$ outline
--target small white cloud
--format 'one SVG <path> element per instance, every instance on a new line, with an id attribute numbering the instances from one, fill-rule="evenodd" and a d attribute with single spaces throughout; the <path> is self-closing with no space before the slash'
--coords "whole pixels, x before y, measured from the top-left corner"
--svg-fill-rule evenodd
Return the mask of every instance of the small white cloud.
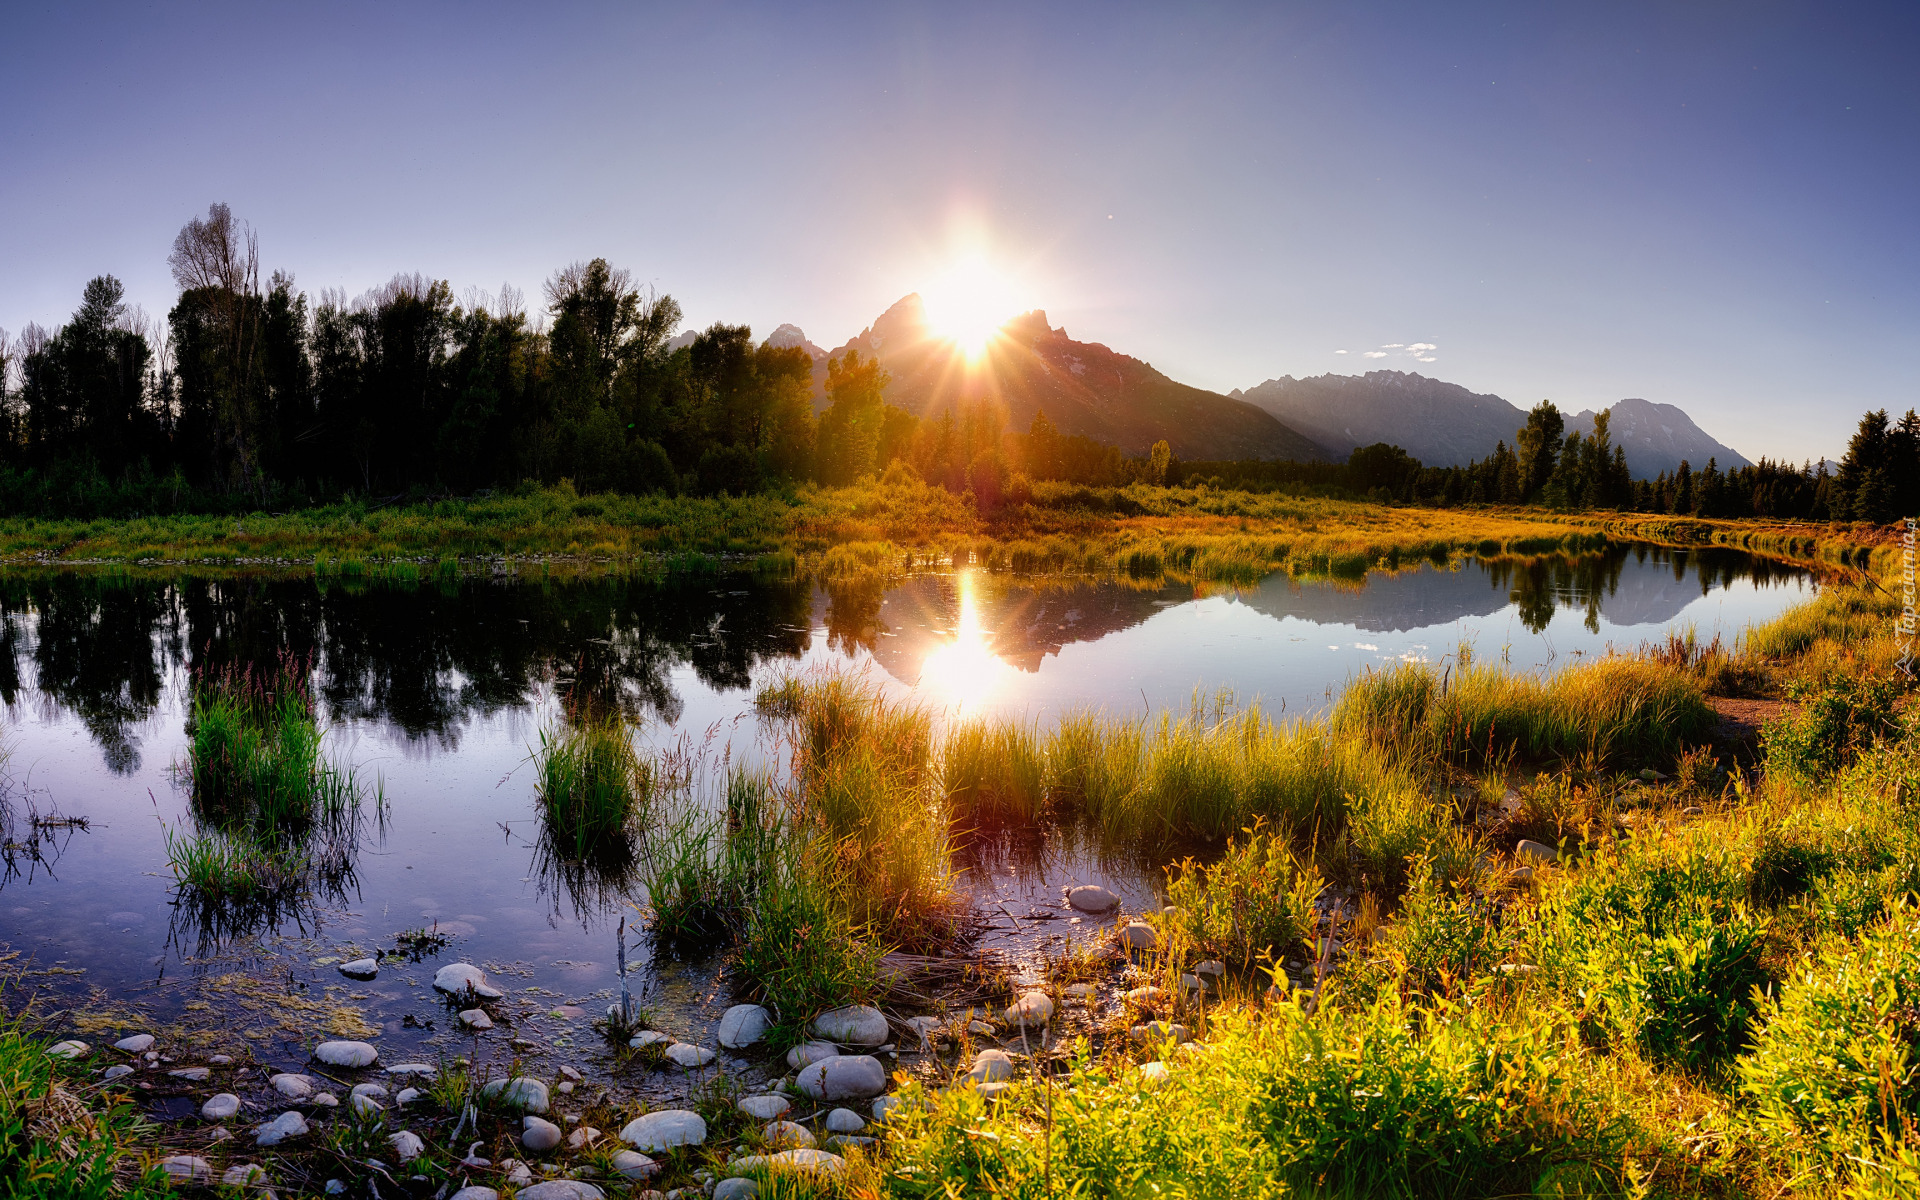
<path id="1" fill-rule="evenodd" d="M 1333 352 L 1338 355 L 1344 355 L 1350 353 L 1345 349 L 1337 349 Z"/>
<path id="2" fill-rule="evenodd" d="M 1410 353 L 1417 355 L 1437 349 L 1436 344 L 1424 343 L 1414 343 L 1407 347 Z"/>
<path id="3" fill-rule="evenodd" d="M 1387 357 L 1387 353 L 1383 351 L 1366 351 L 1363 356 L 1371 359 L 1375 359 Z"/>
<path id="4" fill-rule="evenodd" d="M 1429 363 L 1437 361 L 1436 357 L 1430 356 L 1419 356 L 1417 360 L 1423 362 Z"/>
<path id="5" fill-rule="evenodd" d="M 1398 343 L 1394 343 L 1390 344 L 1384 344 L 1381 348 L 1385 350 L 1388 350 L 1404 348 L 1404 344 Z"/>

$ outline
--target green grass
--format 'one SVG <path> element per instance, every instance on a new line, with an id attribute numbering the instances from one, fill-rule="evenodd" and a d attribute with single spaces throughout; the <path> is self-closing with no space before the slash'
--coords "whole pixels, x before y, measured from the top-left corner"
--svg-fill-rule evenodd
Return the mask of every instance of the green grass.
<path id="1" fill-rule="evenodd" d="M 656 766 L 635 751 L 631 725 L 619 715 L 574 715 L 555 729 L 542 731 L 534 756 L 542 835 L 560 858 L 577 862 L 627 862 L 634 856 L 634 840 L 646 820 L 649 806 L 660 786 Z"/>
<path id="2" fill-rule="evenodd" d="M 40 1200 L 146 1200 L 171 1194 L 161 1174 L 145 1166 L 133 1143 L 148 1133 L 124 1094 L 89 1082 L 87 1072 L 93 1064 L 84 1059 L 72 1063 L 47 1056 L 47 1043 L 27 1033 L 16 1020 L 0 1022 L 0 1197 Z"/>

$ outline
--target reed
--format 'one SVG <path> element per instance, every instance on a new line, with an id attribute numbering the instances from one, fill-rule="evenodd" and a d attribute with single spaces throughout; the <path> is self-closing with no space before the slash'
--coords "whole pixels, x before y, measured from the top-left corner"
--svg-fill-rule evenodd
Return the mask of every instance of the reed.
<path id="1" fill-rule="evenodd" d="M 989 719 L 976 718 L 952 724 L 944 731 L 937 753 L 940 783 L 949 810 L 986 828 L 1032 826 L 1043 817 L 1047 796 L 1047 766 L 1041 740 L 1033 724 L 1005 718 Z"/>
<path id="2" fill-rule="evenodd" d="M 623 860 L 632 856 L 634 840 L 659 784 L 654 765 L 635 751 L 630 723 L 619 714 L 577 716 L 554 729 L 543 731 L 534 757 L 543 833 L 560 856 L 576 861 Z"/>

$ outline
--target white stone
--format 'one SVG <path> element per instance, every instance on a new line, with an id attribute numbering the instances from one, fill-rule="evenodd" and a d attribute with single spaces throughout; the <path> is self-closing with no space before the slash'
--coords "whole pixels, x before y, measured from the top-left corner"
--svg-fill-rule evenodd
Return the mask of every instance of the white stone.
<path id="1" fill-rule="evenodd" d="M 558 1125 L 537 1116 L 528 1116 L 523 1119 L 521 1142 L 528 1150 L 543 1153 L 558 1146 L 562 1140 L 562 1131 Z"/>
<path id="2" fill-rule="evenodd" d="M 419 1075 L 429 1079 L 436 1078 L 439 1072 L 437 1068 L 430 1064 L 424 1063 L 404 1063 L 385 1068 L 385 1072 L 389 1075 L 402 1076 Z"/>
<path id="3" fill-rule="evenodd" d="M 1158 943 L 1158 935 L 1153 926 L 1145 922 L 1133 921 L 1122 927 L 1119 933 L 1120 940 L 1128 949 L 1154 949 Z"/>
<path id="4" fill-rule="evenodd" d="M 527 1164 L 514 1159 L 504 1159 L 500 1165 L 507 1185 L 516 1188 L 525 1187 L 532 1183 L 532 1173 Z"/>
<path id="5" fill-rule="evenodd" d="M 1517 855 L 1543 863 L 1555 863 L 1559 857 L 1558 852 L 1553 848 L 1532 840 L 1523 839 L 1518 842 L 1515 851 Z"/>
<path id="6" fill-rule="evenodd" d="M 232 1061 L 230 1056 L 223 1054 L 215 1054 L 209 1057 L 208 1062 L 214 1065 L 229 1065 Z"/>
<path id="7" fill-rule="evenodd" d="M 670 1035 L 654 1030 L 644 1030 L 632 1037 L 628 1043 L 630 1048 L 639 1049 L 659 1043 L 672 1043 L 674 1039 Z"/>
<path id="8" fill-rule="evenodd" d="M 458 1013 L 458 1019 L 461 1024 L 474 1031 L 483 1031 L 493 1028 L 493 1023 L 485 1011 L 481 1009 L 475 1008 L 462 1011 Z"/>
<path id="9" fill-rule="evenodd" d="M 159 1165 L 172 1181 L 191 1183 L 211 1184 L 213 1171 L 211 1164 L 201 1157 L 185 1155 L 175 1155 L 162 1159 Z"/>
<path id="10" fill-rule="evenodd" d="M 390 1094 L 387 1088 L 381 1084 L 368 1082 L 356 1085 L 350 1090 L 350 1095 L 355 1098 L 368 1097 L 379 1099 L 388 1098 Z"/>
<path id="11" fill-rule="evenodd" d="M 923 1047 L 930 1046 L 943 1036 L 945 1025 L 940 1017 L 922 1015 L 908 1018 L 905 1024 L 919 1035 L 919 1045 Z"/>
<path id="12" fill-rule="evenodd" d="M 453 1193 L 448 1200 L 499 1200 L 499 1194 L 495 1189 L 479 1185 L 468 1185 Z"/>
<path id="13" fill-rule="evenodd" d="M 837 1057 L 840 1053 L 838 1046 L 824 1042 L 806 1042 L 795 1046 L 788 1051 L 786 1059 L 789 1069 L 798 1070 L 828 1058 Z"/>
<path id="14" fill-rule="evenodd" d="M 425 1146 L 423 1140 L 417 1135 L 409 1131 L 402 1130 L 389 1136 L 389 1140 L 399 1161 L 404 1163 L 410 1161 L 424 1152 Z"/>
<path id="15" fill-rule="evenodd" d="M 193 1067 L 174 1070 L 168 1072 L 169 1076 L 186 1080 L 192 1082 L 203 1082 L 210 1078 L 211 1069 L 207 1067 Z"/>
<path id="16" fill-rule="evenodd" d="M 641 1151 L 657 1152 L 684 1145 L 698 1145 L 704 1142 L 707 1131 L 705 1121 L 696 1113 L 685 1110 L 662 1110 L 642 1115 L 621 1130 L 621 1139 Z"/>
<path id="17" fill-rule="evenodd" d="M 1096 996 L 1098 992 L 1098 986 L 1090 983 L 1080 983 L 1066 986 L 1062 991 L 1063 997 L 1070 1000 L 1088 1000 Z"/>
<path id="18" fill-rule="evenodd" d="M 491 985 L 483 971 L 478 967 L 468 963 L 453 963 L 442 967 L 436 973 L 433 983 L 434 989 L 457 997 L 470 994 L 483 999 L 501 999 L 505 993 Z"/>
<path id="19" fill-rule="evenodd" d="M 865 1128 L 865 1121 L 855 1112 L 846 1108 L 836 1108 L 826 1116 L 825 1126 L 829 1132 L 848 1134 L 858 1133 Z"/>
<path id="20" fill-rule="evenodd" d="M 258 1128 L 256 1132 L 256 1144 L 262 1146 L 273 1146 L 292 1138 L 305 1136 L 309 1129 L 303 1116 L 298 1111 L 288 1110 Z"/>
<path id="21" fill-rule="evenodd" d="M 845 1161 L 841 1157 L 826 1151 L 805 1148 L 784 1151 L 770 1155 L 750 1155 L 737 1158 L 727 1164 L 726 1169 L 733 1172 L 741 1172 L 770 1167 L 791 1169 L 834 1176 L 845 1170 Z"/>
<path id="22" fill-rule="evenodd" d="M 752 1179 L 735 1177 L 718 1181 L 715 1185 L 712 1194 L 712 1200 L 758 1200 L 758 1183 Z"/>
<path id="23" fill-rule="evenodd" d="M 1119 905 L 1121 899 L 1114 893 L 1101 885 L 1082 885 L 1068 890 L 1066 897 L 1070 906 L 1079 911 L 1091 914 L 1101 914 L 1111 911 Z"/>
<path id="24" fill-rule="evenodd" d="M 264 1168 L 256 1164 L 247 1163 L 231 1165 L 222 1175 L 221 1184 L 227 1187 L 254 1188 L 264 1189 L 268 1187 L 268 1176 Z"/>
<path id="25" fill-rule="evenodd" d="M 677 1042 L 667 1047 L 664 1053 L 666 1058 L 684 1069 L 694 1069 L 708 1064 L 717 1056 L 715 1051 L 683 1042 Z"/>
<path id="26" fill-rule="evenodd" d="M 968 1078 L 980 1083 L 998 1082 L 1012 1078 L 1015 1070 L 1010 1056 L 1004 1051 L 996 1049 L 987 1049 L 979 1051 L 968 1074 Z"/>
<path id="27" fill-rule="evenodd" d="M 723 1015 L 719 1024 L 716 1040 L 720 1046 L 731 1049 L 739 1049 L 761 1042 L 773 1023 L 770 1011 L 755 1003 L 732 1006 Z"/>
<path id="28" fill-rule="evenodd" d="M 516 1194 L 516 1200 L 604 1200 L 605 1193 L 595 1185 L 576 1179 L 556 1179 L 521 1188 Z"/>
<path id="29" fill-rule="evenodd" d="M 1054 1010 L 1053 1000 L 1042 992 L 1032 991 L 1023 995 L 1005 1011 L 1004 1018 L 1010 1025 L 1031 1027 L 1044 1025 L 1051 1020 Z"/>
<path id="30" fill-rule="evenodd" d="M 277 1073 L 269 1079 L 270 1086 L 282 1096 L 293 1099 L 304 1099 L 313 1093 L 313 1080 L 308 1076 L 299 1074 Z"/>
<path id="31" fill-rule="evenodd" d="M 865 1054 L 826 1059 L 801 1070 L 796 1085 L 809 1096 L 817 1100 L 867 1099 L 887 1091 L 887 1072 L 877 1059 Z"/>
<path id="32" fill-rule="evenodd" d="M 63 1059 L 73 1059 L 87 1054 L 90 1049 L 89 1044 L 83 1041 L 75 1040 L 63 1040 L 49 1047 L 46 1052 L 48 1056 Z"/>
<path id="33" fill-rule="evenodd" d="M 482 1096 L 498 1097 L 503 1106 L 537 1114 L 545 1114 L 550 1106 L 547 1086 L 544 1082 L 530 1077 L 519 1076 L 511 1078 L 491 1081 L 482 1088 Z"/>
<path id="34" fill-rule="evenodd" d="M 420 1089 L 409 1087 L 401 1090 L 395 1097 L 395 1101 L 398 1106 L 404 1107 L 422 1096 Z"/>
<path id="35" fill-rule="evenodd" d="M 327 1195 L 341 1195 L 345 1193 L 346 1189 L 345 1181 L 334 1178 L 326 1180 L 323 1191 Z M 477 1189 L 484 1191 L 491 1193 L 491 1189 Z"/>
<path id="36" fill-rule="evenodd" d="M 885 1095 L 875 1099 L 872 1103 L 870 1110 L 873 1120 L 877 1122 L 884 1122 L 892 1112 L 901 1107 L 902 1102 L 897 1096 Z"/>
<path id="37" fill-rule="evenodd" d="M 339 1106 L 339 1099 L 329 1092 L 320 1092 L 313 1095 L 310 1102 L 313 1106 L 331 1108 Z"/>
<path id="38" fill-rule="evenodd" d="M 351 962 L 340 964 L 338 968 L 340 973 L 350 978 L 363 981 L 371 980 L 377 977 L 379 965 L 376 959 L 364 958 Z"/>
<path id="39" fill-rule="evenodd" d="M 360 1041 L 329 1041 L 321 1043 L 315 1048 L 313 1056 L 319 1062 L 342 1068 L 360 1068 L 372 1065 L 377 1057 L 377 1051 L 370 1044 Z"/>
<path id="40" fill-rule="evenodd" d="M 634 1150 L 624 1149 L 614 1154 L 611 1160 L 612 1167 L 615 1172 L 631 1180 L 642 1180 L 650 1177 L 658 1172 L 659 1166 L 651 1158 Z"/>
<path id="41" fill-rule="evenodd" d="M 143 1053 L 152 1047 L 155 1041 L 154 1035 L 143 1033 L 124 1038 L 114 1043 L 115 1048 L 130 1053 Z"/>
<path id="42" fill-rule="evenodd" d="M 769 1121 L 781 1117 L 791 1109 L 791 1102 L 783 1096 L 769 1094 L 742 1098 L 736 1107 L 748 1115 L 762 1121 Z"/>
<path id="43" fill-rule="evenodd" d="M 1191 1033 L 1185 1026 L 1159 1021 L 1133 1026 L 1130 1031 L 1130 1037 L 1137 1043 L 1142 1043 L 1172 1041 L 1176 1043 L 1184 1043 L 1191 1039 Z"/>
<path id="44" fill-rule="evenodd" d="M 1143 1090 L 1153 1090 L 1170 1079 L 1170 1070 L 1165 1062 L 1153 1061 L 1141 1065 L 1134 1073 L 1136 1079 Z"/>
<path id="45" fill-rule="evenodd" d="M 781 1120 L 770 1123 L 762 1131 L 763 1141 L 768 1145 L 777 1149 L 800 1148 L 813 1148 L 818 1144 L 812 1133 L 803 1126 L 794 1122 Z"/>
<path id="46" fill-rule="evenodd" d="M 370 1116 L 383 1112 L 383 1107 L 378 1100 L 373 1097 L 364 1095 L 354 1095 L 349 1098 L 349 1108 L 355 1114 L 361 1116 Z"/>
<path id="47" fill-rule="evenodd" d="M 236 1116 L 240 1108 L 240 1100 L 237 1095 L 230 1093 L 220 1093 L 209 1098 L 201 1107 L 200 1114 L 203 1120 L 220 1121 Z"/>
<path id="48" fill-rule="evenodd" d="M 567 1079 L 576 1082 L 582 1082 L 584 1078 L 582 1074 L 576 1069 L 569 1065 L 561 1065 L 558 1069 L 560 1074 Z"/>
<path id="49" fill-rule="evenodd" d="M 854 1005 L 831 1010 L 818 1016 L 813 1023 L 813 1031 L 821 1040 L 840 1044 L 877 1047 L 889 1041 L 889 1030 L 886 1016 L 875 1008 L 863 1005 Z"/>
<path id="50" fill-rule="evenodd" d="M 1156 986 L 1149 985 L 1130 990 L 1124 994 L 1123 998 L 1127 1003 L 1148 1008 L 1164 1005 L 1169 997 L 1166 991 Z"/>
<path id="51" fill-rule="evenodd" d="M 877 1143 L 877 1139 L 870 1136 L 864 1136 L 844 1134 L 834 1134 L 827 1139 L 828 1145 L 838 1149 L 871 1147 Z"/>
<path id="52" fill-rule="evenodd" d="M 591 1126 L 581 1126 L 568 1135 L 567 1143 L 570 1148 L 577 1150 L 582 1149 L 596 1142 L 602 1135 L 600 1130 Z"/>
<path id="53" fill-rule="evenodd" d="M 1223 977 L 1227 969 L 1224 963 L 1212 960 L 1208 960 L 1198 963 L 1194 969 L 1195 973 L 1202 976 Z"/>
<path id="54" fill-rule="evenodd" d="M 103 1079 L 109 1081 L 120 1078 L 134 1072 L 135 1068 L 125 1064 L 120 1064 L 107 1068 L 103 1074 Z"/>

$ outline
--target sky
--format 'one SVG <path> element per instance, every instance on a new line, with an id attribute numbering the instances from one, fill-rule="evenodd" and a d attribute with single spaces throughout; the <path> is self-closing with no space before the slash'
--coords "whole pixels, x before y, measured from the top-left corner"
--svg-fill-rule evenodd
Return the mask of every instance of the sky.
<path id="1" fill-rule="evenodd" d="M 1753 458 L 1838 457 L 1863 410 L 1920 405 L 1920 3 L 1725 3 L 803 4 L 27 4 L 3 0 L 0 111 L 9 114 L 0 177 L 0 328 L 63 322 L 91 276 L 114 273 L 149 314 L 162 317 L 176 295 L 164 261 L 178 227 L 220 200 L 257 231 L 264 265 L 289 271 L 303 290 L 360 293 L 403 271 L 450 280 L 456 296 L 513 285 L 537 305 L 542 281 L 561 264 L 601 255 L 682 302 L 689 323 L 798 324 L 816 344 L 839 346 L 905 293 L 934 286 L 969 256 L 988 265 L 1008 303 L 1149 362 L 1175 379 L 1222 391 L 1279 376 L 1412 369 L 1527 406 L 1545 397 L 1572 411 L 1634 396 L 1681 406 L 1709 433 Z"/>

